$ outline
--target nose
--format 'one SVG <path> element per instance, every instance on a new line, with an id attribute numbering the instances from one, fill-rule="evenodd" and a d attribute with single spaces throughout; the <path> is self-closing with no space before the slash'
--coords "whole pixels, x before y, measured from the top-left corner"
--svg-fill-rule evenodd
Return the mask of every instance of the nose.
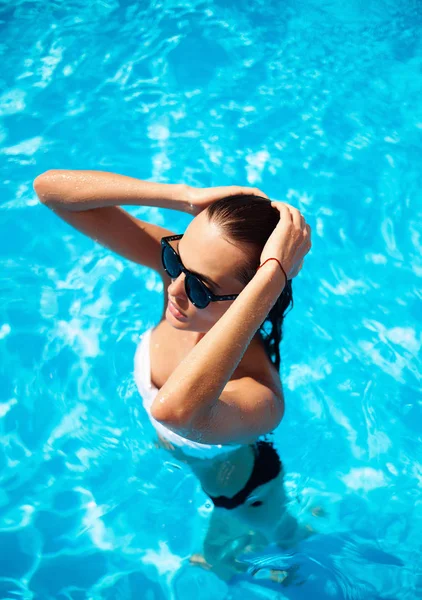
<path id="1" fill-rule="evenodd" d="M 182 300 L 187 300 L 185 288 L 185 273 L 181 273 L 176 279 L 172 279 L 171 283 L 168 288 L 169 295 L 175 298 L 178 298 Z"/>

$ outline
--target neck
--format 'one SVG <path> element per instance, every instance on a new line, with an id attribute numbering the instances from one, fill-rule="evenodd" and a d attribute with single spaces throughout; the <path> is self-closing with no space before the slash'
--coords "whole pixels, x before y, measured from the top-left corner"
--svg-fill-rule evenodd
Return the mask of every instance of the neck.
<path id="1" fill-rule="evenodd" d="M 196 332 L 196 333 L 194 337 L 195 345 L 206 335 L 206 332 Z"/>

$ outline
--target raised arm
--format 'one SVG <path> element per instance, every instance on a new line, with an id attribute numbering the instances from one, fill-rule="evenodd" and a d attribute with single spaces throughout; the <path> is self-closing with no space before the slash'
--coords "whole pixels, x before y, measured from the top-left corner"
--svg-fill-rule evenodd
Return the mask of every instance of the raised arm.
<path id="1" fill-rule="evenodd" d="M 34 179 L 34 188 L 43 203 L 53 209 L 61 208 L 70 211 L 86 211 L 92 209 L 122 205 L 141 205 L 173 209 L 191 213 L 192 207 L 188 199 L 189 186 L 182 184 L 167 184 L 151 182 L 115 173 L 89 170 L 49 170 Z"/>
<path id="2" fill-rule="evenodd" d="M 182 211 L 195 216 L 214 201 L 222 197 L 239 194 L 266 195 L 258 189 L 238 186 L 227 186 L 208 188 L 197 188 L 182 184 L 167 184 L 150 182 L 135 178 L 109 172 L 86 170 L 49 170 L 34 179 L 34 188 L 41 202 L 52 210 L 65 221 L 97 242 L 130 260 L 154 269 L 166 280 L 167 276 L 161 265 L 161 237 L 175 233 L 167 229 L 138 219 L 119 206 L 123 205 L 159 207 Z"/>
<path id="3" fill-rule="evenodd" d="M 161 237 L 174 233 L 160 226 L 137 219 L 118 205 L 131 205 L 161 207 L 190 212 L 192 207 L 188 194 L 190 188 L 183 184 L 165 184 L 150 182 L 109 172 L 95 171 L 50 170 L 35 178 L 34 188 L 41 202 L 54 211 L 57 215 L 84 234 L 128 259 L 154 269 L 165 279 L 166 275 L 161 266 L 160 253 L 160 243 Z"/>

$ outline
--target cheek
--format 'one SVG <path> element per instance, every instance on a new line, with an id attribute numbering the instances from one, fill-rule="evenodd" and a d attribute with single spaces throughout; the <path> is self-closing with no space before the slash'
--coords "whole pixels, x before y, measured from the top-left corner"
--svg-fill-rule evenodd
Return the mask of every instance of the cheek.
<path id="1" fill-rule="evenodd" d="M 209 331 L 227 310 L 232 303 L 233 302 L 222 302 L 218 303 L 212 303 L 205 309 L 195 309 L 195 313 L 191 314 L 189 326 L 193 331 L 200 331 L 204 332 Z"/>
<path id="2" fill-rule="evenodd" d="M 231 305 L 233 301 L 227 302 L 221 302 L 211 303 L 207 309 L 207 317 L 209 321 L 216 322 L 222 317 Z"/>
<path id="3" fill-rule="evenodd" d="M 204 309 L 195 309 L 195 313 L 193 317 L 195 322 L 205 324 L 210 327 L 216 323 L 225 311 L 225 307 L 223 308 L 218 304 L 222 303 L 210 303 L 210 305 Z"/>

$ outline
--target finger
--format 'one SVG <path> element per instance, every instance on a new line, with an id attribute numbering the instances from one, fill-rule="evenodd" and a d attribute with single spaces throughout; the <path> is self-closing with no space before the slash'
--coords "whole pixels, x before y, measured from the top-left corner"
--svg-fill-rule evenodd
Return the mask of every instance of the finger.
<path id="1" fill-rule="evenodd" d="M 289 204 L 287 204 L 287 205 L 292 212 L 292 213 L 295 212 L 299 213 L 299 218 L 297 214 L 296 216 L 296 220 L 293 222 L 298 223 L 300 219 L 300 227 L 303 231 L 305 229 L 306 223 L 304 216 L 297 208 Z"/>
<path id="2" fill-rule="evenodd" d="M 299 210 L 289 205 L 288 206 L 288 207 L 292 215 L 292 220 L 295 226 L 301 229 L 303 229 L 304 221 L 304 219 Z"/>
<path id="3" fill-rule="evenodd" d="M 311 238 L 311 227 L 306 222 L 305 226 L 305 230 L 307 235 L 308 251 L 308 253 L 312 245 Z"/>
<path id="4" fill-rule="evenodd" d="M 295 207 L 290 204 L 286 202 L 282 202 L 280 201 L 276 203 L 281 204 L 282 204 L 288 208 L 290 210 L 299 210 L 295 208 Z"/>
<path id="5" fill-rule="evenodd" d="M 289 209 L 289 205 L 283 202 L 277 201 L 273 202 L 271 202 L 271 206 L 275 208 L 279 211 L 280 215 L 280 222 L 282 223 L 287 221 L 291 222 L 292 218 L 292 215 Z"/>
<path id="6" fill-rule="evenodd" d="M 289 211 L 291 215 L 292 220 L 295 225 L 302 230 L 305 228 L 306 222 L 301 212 L 297 209 L 291 205 L 287 203 L 283 202 L 274 202 L 271 204 L 277 208 L 280 208 L 284 205 Z"/>
<path id="7" fill-rule="evenodd" d="M 258 196 L 268 199 L 270 198 L 263 192 L 258 188 L 249 188 L 250 190 L 249 194 L 250 193 L 256 196 Z"/>
<path id="8" fill-rule="evenodd" d="M 237 194 L 244 195 L 253 195 L 258 197 L 262 197 L 266 199 L 270 199 L 269 198 L 263 191 L 258 188 L 246 187 L 242 187 L 238 188 L 237 189 Z"/>

